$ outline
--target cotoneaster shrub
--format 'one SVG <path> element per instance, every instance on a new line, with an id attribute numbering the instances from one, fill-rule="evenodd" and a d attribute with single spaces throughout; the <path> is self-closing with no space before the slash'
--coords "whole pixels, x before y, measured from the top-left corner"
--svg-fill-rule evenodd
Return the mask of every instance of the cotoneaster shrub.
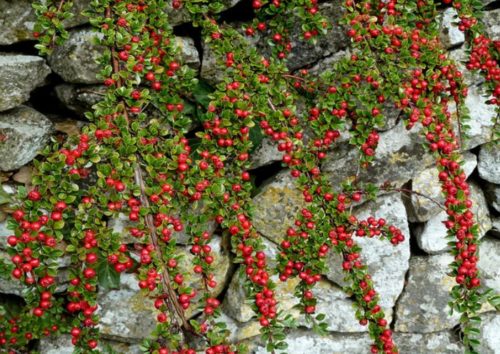
<path id="1" fill-rule="evenodd" d="M 300 300 L 300 310 L 316 331 L 325 332 L 324 315 L 316 313 L 314 287 L 326 271 L 325 256 L 332 251 L 343 256 L 342 266 L 348 285 L 344 288 L 355 300 L 359 322 L 369 327 L 373 353 L 398 353 L 367 267 L 362 263 L 356 237 L 379 237 L 396 246 L 408 236 L 382 219 L 358 220 L 351 212 L 354 203 L 376 198 L 380 186 L 364 183 L 356 178 L 334 187 L 322 173 L 322 160 L 344 130 L 351 134 L 347 143 L 360 149 L 360 170 L 371 163 L 380 139 L 375 128 L 384 123 L 383 106 L 387 100 L 403 111 L 408 129 L 418 125 L 437 163 L 448 218 L 445 222 L 455 261 L 449 267 L 456 281 L 449 300 L 453 311 L 460 311 L 464 345 L 469 353 L 475 353 L 479 309 L 486 300 L 499 307 L 499 297 L 482 288 L 477 268 L 478 238 L 466 177 L 461 167 L 460 143 L 466 136 L 467 113 L 463 103 L 467 90 L 461 74 L 439 41 L 434 1 L 408 1 L 346 0 L 343 4 L 345 31 L 351 39 L 352 56 L 341 60 L 316 79 L 303 70 L 293 75 L 284 64 L 291 49 L 293 28 L 300 28 L 303 40 L 314 41 L 332 26 L 322 17 L 316 0 L 253 0 L 256 21 L 244 29 L 233 28 L 221 20 L 222 1 L 195 0 L 93 0 L 87 14 L 93 27 L 103 35 L 100 42 L 106 49 L 102 56 L 100 78 L 108 89 L 102 99 L 87 116 L 90 124 L 64 142 L 55 141 L 35 164 L 31 191 L 20 188 L 10 224 L 14 234 L 8 238 L 10 262 L 1 266 L 30 288 L 25 309 L 16 317 L 0 316 L 0 352 L 22 353 L 31 339 L 70 332 L 76 353 L 96 352 L 99 339 L 97 289 L 116 286 L 121 272 L 134 272 L 146 302 L 158 310 L 156 330 L 143 346 L 146 353 L 242 353 L 245 347 L 229 342 L 225 324 L 218 319 L 220 303 L 211 290 L 217 285 L 212 272 L 215 255 L 209 245 L 212 236 L 204 226 L 213 219 L 230 240 L 235 257 L 246 277 L 245 289 L 257 317 L 269 352 L 286 351 L 285 334 L 294 321 L 278 310 L 272 274 L 277 273 L 281 282 L 297 276 L 301 280 L 295 294 Z M 275 141 L 306 203 L 281 243 L 275 270 L 268 265 L 260 237 L 252 225 L 251 183 L 249 157 L 264 135 Z M 188 11 L 194 25 L 200 27 L 203 39 L 216 56 L 224 80 L 211 90 L 197 82 L 196 73 L 181 62 L 165 7 Z M 491 98 L 489 103 L 500 107 L 499 43 L 490 40 L 482 30 L 476 1 L 446 1 L 445 6 L 455 6 L 460 16 L 460 30 L 465 31 L 470 53 L 467 69 L 483 73 Z M 72 1 L 48 0 L 34 3 L 38 18 L 34 34 L 41 54 L 48 54 L 69 35 L 60 22 L 72 16 Z M 186 286 L 176 250 L 176 233 L 187 232 L 193 257 L 192 272 L 200 275 L 200 291 Z M 135 241 L 133 248 L 108 226 L 107 219 L 124 214 L 133 225 L 126 230 Z M 57 262 L 63 257 L 71 257 L 68 291 L 56 295 Z M 262 57 L 245 37 L 256 37 L 268 47 L 269 56 Z M 456 133 L 448 104 L 455 102 L 460 128 Z M 189 321 L 184 311 L 201 309 L 203 315 Z M 194 123 L 203 126 L 193 139 L 186 135 Z M 189 212 L 198 207 L 204 210 L 200 215 Z"/>

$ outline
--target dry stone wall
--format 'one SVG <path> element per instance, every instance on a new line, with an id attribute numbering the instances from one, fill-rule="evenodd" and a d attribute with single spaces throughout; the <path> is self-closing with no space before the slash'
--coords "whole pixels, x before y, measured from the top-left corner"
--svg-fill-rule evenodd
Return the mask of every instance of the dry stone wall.
<path id="1" fill-rule="evenodd" d="M 0 138 L 0 181 L 6 194 L 13 193 L 17 186 L 28 183 L 31 162 L 52 137 L 75 133 L 85 122 L 83 114 L 97 102 L 103 89 L 96 77 L 98 67 L 95 61 L 102 51 L 93 41 L 94 35 L 83 16 L 77 16 L 66 24 L 70 31 L 70 39 L 46 59 L 37 56 L 30 34 L 35 22 L 30 0 L 0 0 Z M 442 210 L 428 199 L 417 195 L 408 196 L 393 192 L 381 195 L 377 202 L 360 205 L 355 211 L 356 216 L 371 215 L 385 218 L 403 231 L 408 240 L 396 248 L 375 239 L 361 238 L 358 243 L 364 248 L 363 256 L 383 300 L 382 305 L 389 316 L 401 353 L 463 353 L 458 333 L 459 323 L 457 315 L 449 315 L 448 293 L 454 282 L 447 274 L 450 261 Z M 466 73 L 466 79 L 471 86 L 467 102 L 471 115 L 470 139 L 465 143 L 464 167 L 472 186 L 472 194 L 483 240 L 479 265 L 486 285 L 500 292 L 500 149 L 491 141 L 493 107 L 486 105 L 480 77 Z M 396 188 L 406 188 L 442 201 L 436 176 L 438 172 L 423 148 L 417 131 L 406 132 L 397 111 L 388 104 L 375 163 L 361 174 L 365 180 L 381 184 L 388 180 L 393 182 Z M 291 332 L 288 340 L 290 353 L 346 353 L 363 354 L 369 352 L 369 339 L 365 329 L 356 322 L 351 300 L 342 291 L 343 280 L 337 256 L 333 255 L 328 259 L 331 270 L 317 286 L 318 310 L 326 314 L 329 335 L 319 336 L 308 330 L 308 324 L 299 319 L 300 327 Z M 277 254 L 277 244 L 301 206 L 302 198 L 286 171 L 281 170 L 280 158 L 271 142 L 265 139 L 253 158 L 253 165 L 259 186 L 255 198 L 254 226 L 266 239 L 266 254 Z M 124 274 L 121 278 L 121 289 L 99 293 L 102 337 L 119 353 L 141 353 L 139 343 L 155 326 L 155 310 L 141 299 L 138 286 L 132 276 Z M 241 278 L 232 263 L 226 240 L 216 236 L 211 247 L 219 254 L 215 277 L 221 286 L 214 290 L 223 302 L 223 316 L 233 333 L 233 340 L 247 342 L 254 353 L 265 353 L 259 339 L 259 327 L 249 306 L 245 305 Z M 337 1 L 325 1 L 320 5 L 336 27 L 314 47 L 296 42 L 290 61 L 291 69 L 310 68 L 312 73 L 319 74 L 335 61 L 349 53 L 348 42 L 338 24 L 340 14 Z M 210 47 L 202 44 L 186 22 L 186 13 L 168 10 L 179 34 L 178 41 L 185 63 L 198 70 L 202 80 L 212 84 L 221 81 Z M 357 152 L 340 145 L 329 154 L 323 167 L 335 184 L 356 173 Z M 452 57 L 459 61 L 465 58 L 463 34 L 453 25 L 456 20 L 454 10 L 448 9 L 440 15 L 442 38 Z M 500 353 L 500 314 L 485 306 L 482 311 L 482 354 Z M 483 1 L 487 11 L 484 18 L 490 37 L 500 40 L 500 2 Z M 72 352 L 70 338 L 64 337 L 43 340 L 37 345 L 41 354 L 63 354 Z M 13 281 L 0 278 L 0 304 L 22 302 L 23 288 Z M 296 283 L 280 284 L 280 307 L 295 316 L 293 292 Z M 249 8 L 239 0 L 227 0 L 236 25 Z M 0 257 L 5 257 L 7 231 L 4 211 L 0 211 Z M 125 227 L 123 220 L 109 220 L 110 226 L 119 231 Z M 88 0 L 75 1 L 79 10 L 89 4 Z M 188 249 L 180 243 L 179 252 L 189 257 Z M 64 279 L 60 279 L 60 291 L 64 291 Z M 67 263 L 61 262 L 61 268 L 68 267 Z"/>

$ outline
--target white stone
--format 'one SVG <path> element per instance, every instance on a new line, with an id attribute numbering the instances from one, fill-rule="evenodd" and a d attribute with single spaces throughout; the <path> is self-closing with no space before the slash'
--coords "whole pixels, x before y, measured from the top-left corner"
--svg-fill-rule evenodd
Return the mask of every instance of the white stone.
<path id="1" fill-rule="evenodd" d="M 481 332 L 479 340 L 480 340 L 480 344 L 477 351 L 481 354 L 500 354 L 500 313 L 496 312 L 494 313 L 488 313 L 481 315 L 481 323 L 479 328 Z"/>
<path id="2" fill-rule="evenodd" d="M 492 289 L 498 294 L 500 294 L 500 240 L 486 236 L 482 241 L 479 247 L 479 256 L 478 267 L 480 271 L 480 274 L 483 285 Z"/>
<path id="3" fill-rule="evenodd" d="M 482 145 L 479 154 L 478 171 L 481 178 L 495 184 L 500 184 L 500 145 L 496 142 L 492 142 L 487 144 Z"/>
<path id="4" fill-rule="evenodd" d="M 450 7 L 445 10 L 441 15 L 441 31 L 440 36 L 442 42 L 446 48 L 449 48 L 457 46 L 463 43 L 465 39 L 463 32 L 458 29 L 458 23 L 459 21 L 457 12 L 454 8 Z"/>

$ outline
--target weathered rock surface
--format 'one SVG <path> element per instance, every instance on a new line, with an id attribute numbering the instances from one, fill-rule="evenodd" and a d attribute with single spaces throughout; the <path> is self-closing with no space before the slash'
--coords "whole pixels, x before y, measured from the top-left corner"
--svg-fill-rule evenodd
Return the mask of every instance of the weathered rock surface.
<path id="1" fill-rule="evenodd" d="M 486 313 L 481 315 L 481 323 L 479 327 L 481 333 L 479 338 L 480 344 L 478 348 L 478 352 L 482 354 L 500 354 L 500 313 L 495 312 L 493 313 Z"/>
<path id="2" fill-rule="evenodd" d="M 483 187 L 488 205 L 492 207 L 495 210 L 500 213 L 500 185 L 490 183 L 486 182 L 483 182 Z"/>
<path id="3" fill-rule="evenodd" d="M 61 45 L 57 47 L 49 57 L 49 62 L 52 69 L 68 83 L 93 84 L 102 83 L 96 77 L 100 70 L 100 66 L 96 61 L 102 55 L 104 48 L 94 42 L 100 36 L 92 30 L 87 28 L 83 28 L 71 32 L 70 37 Z M 199 55 L 194 45 L 194 41 L 190 38 L 184 37 L 178 37 L 177 40 L 182 61 L 197 70 L 200 63 Z"/>
<path id="4" fill-rule="evenodd" d="M 0 146 L 0 171 L 6 171 L 15 170 L 31 161 L 46 144 L 52 131 L 52 123 L 45 116 L 33 109 L 25 106 L 21 106 L 11 110 L 0 113 L 0 135 L 5 136 L 5 140 Z"/>
<path id="5" fill-rule="evenodd" d="M 442 222 L 447 220 L 447 213 L 443 210 L 428 221 L 420 232 L 416 232 L 417 243 L 421 249 L 430 254 L 438 253 L 450 249 L 447 244 L 449 240 L 446 239 L 447 230 Z M 490 230 L 492 226 L 489 212 L 483 192 L 475 183 L 469 183 L 471 192 L 471 196 L 470 197 L 473 203 L 472 210 L 479 225 L 479 236 L 482 237 Z"/>
<path id="6" fill-rule="evenodd" d="M 398 346 L 398 348 L 401 353 L 423 354 L 433 353 L 438 354 L 463 354 L 464 349 L 462 344 L 454 333 L 449 331 L 423 334 L 415 333 L 394 333 L 394 340 Z"/>
<path id="7" fill-rule="evenodd" d="M 411 203 L 408 205 L 409 217 L 410 222 L 423 222 L 428 220 L 440 212 L 440 208 L 434 201 L 444 204 L 445 199 L 441 192 L 441 185 L 438 178 L 439 171 L 437 167 L 434 166 L 426 169 L 412 179 L 412 191 L 417 192 L 415 193 L 411 195 Z M 463 155 L 464 158 L 462 167 L 466 175 L 469 176 L 473 171 L 477 164 L 477 160 L 476 155 L 466 151 Z M 428 198 L 417 194 L 416 193 L 422 194 L 430 198 Z"/>
<path id="8" fill-rule="evenodd" d="M 465 39 L 463 32 L 458 29 L 458 25 L 459 21 L 457 13 L 454 8 L 448 8 L 441 14 L 440 33 L 440 37 L 443 44 L 446 48 L 449 48 L 457 46 L 463 43 Z"/>
<path id="9" fill-rule="evenodd" d="M 494 40 L 500 40 L 500 9 L 496 9 L 494 10 L 485 12 L 483 17 L 482 20 L 485 25 L 485 29 L 490 38 Z"/>
<path id="10" fill-rule="evenodd" d="M 105 93 L 105 87 L 100 85 L 80 86 L 68 84 L 62 84 L 55 87 L 56 94 L 60 101 L 69 109 L 73 111 L 82 117 L 84 116 L 84 113 L 90 111 L 92 106 L 102 100 L 103 96 Z"/>
<path id="11" fill-rule="evenodd" d="M 41 354 L 72 354 L 74 350 L 74 346 L 71 342 L 71 336 L 67 335 L 62 335 L 58 337 L 41 338 L 38 349 Z M 104 350 L 103 346 L 110 346 L 115 353 L 126 354 L 139 354 L 143 353 L 141 349 L 139 344 L 133 344 L 123 343 L 106 340 L 100 340 L 99 342 L 98 349 Z"/>
<path id="12" fill-rule="evenodd" d="M 281 161 L 283 153 L 277 150 L 277 145 L 269 139 L 264 138 L 261 143 L 259 147 L 255 149 L 255 150 L 252 154 L 250 159 L 252 164 L 252 168 L 256 168 L 268 165 L 274 162 Z"/>
<path id="13" fill-rule="evenodd" d="M 483 239 L 479 248 L 479 255 L 478 268 L 479 268 L 483 285 L 493 289 L 496 293 L 500 293 L 500 240 L 491 237 L 487 237 Z"/>
<path id="14" fill-rule="evenodd" d="M 4 54 L 0 53 L 0 111 L 8 110 L 16 107 L 25 102 L 29 99 L 31 91 L 42 84 L 47 76 L 51 71 L 42 58 L 34 56 L 24 55 L 18 55 Z"/>
<path id="15" fill-rule="evenodd" d="M 283 239 L 287 229 L 294 223 L 296 217 L 304 204 L 303 197 L 299 190 L 295 186 L 295 182 L 288 170 L 278 174 L 273 180 L 263 187 L 261 191 L 253 199 L 254 205 L 259 206 L 254 209 L 253 223 L 257 231 L 274 242 L 278 242 Z"/>
<path id="16" fill-rule="evenodd" d="M 482 145 L 480 151 L 478 158 L 479 158 L 478 165 L 478 171 L 481 178 L 495 184 L 500 184 L 500 148 L 498 143 L 494 142 Z"/>
<path id="17" fill-rule="evenodd" d="M 34 10 L 32 7 L 33 0 L 0 0 L 0 45 L 7 45 L 26 40 L 34 40 L 32 33 L 36 19 Z M 88 18 L 81 15 L 81 11 L 87 8 L 91 1 L 89 0 L 79 0 L 74 2 L 74 6 L 72 12 L 76 15 L 72 18 L 64 22 L 66 28 L 77 26 L 88 22 Z"/>
<path id="18" fill-rule="evenodd" d="M 426 257 L 418 256 L 410 258 L 410 268 L 406 286 L 397 304 L 395 311 L 396 320 L 394 327 L 395 331 L 400 332 L 406 332 L 427 333 L 445 330 L 453 328 L 458 322 L 460 316 L 456 312 L 450 316 L 448 303 L 450 300 L 449 292 L 455 284 L 455 280 L 447 275 L 449 271 L 449 264 L 453 261 L 453 257 L 448 254 L 444 254 Z"/>
<path id="19" fill-rule="evenodd" d="M 389 313 L 403 289 L 406 271 L 408 270 L 410 254 L 409 231 L 405 210 L 399 194 L 391 194 L 380 197 L 376 202 L 371 202 L 355 209 L 354 213 L 359 220 L 363 220 L 370 216 L 378 218 L 385 218 L 388 224 L 391 224 L 400 229 L 405 237 L 405 241 L 395 247 L 388 240 L 381 240 L 377 238 L 355 237 L 355 240 L 362 249 L 361 254 L 361 258 L 364 264 L 366 264 L 374 282 L 375 288 L 380 295 L 381 299 L 381 306 Z M 327 264 L 330 272 L 325 275 L 337 284 L 344 285 L 344 275 L 342 271 L 342 257 L 330 251 L 327 260 Z"/>
<path id="20" fill-rule="evenodd" d="M 426 152 L 420 132 L 416 127 L 408 132 L 401 121 L 395 128 L 380 134 L 380 140 L 373 163 L 367 168 L 361 168 L 359 174 L 359 178 L 364 181 L 379 184 L 389 181 L 397 186 L 401 186 L 421 171 L 432 164 L 434 160 L 431 155 Z M 328 154 L 326 160 L 323 164 L 323 171 L 328 175 L 334 186 L 339 184 L 349 178 L 353 178 L 358 170 L 359 153 L 357 149 L 353 149 L 347 143 L 341 147 Z"/>

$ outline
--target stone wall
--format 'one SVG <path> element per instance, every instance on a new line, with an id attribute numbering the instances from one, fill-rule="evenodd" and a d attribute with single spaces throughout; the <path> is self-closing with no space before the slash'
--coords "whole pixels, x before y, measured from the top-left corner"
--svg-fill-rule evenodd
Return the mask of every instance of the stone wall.
<path id="1" fill-rule="evenodd" d="M 79 16 L 67 23 L 71 34 L 69 40 L 46 59 L 37 56 L 33 41 L 29 40 L 34 18 L 30 0 L 0 0 L 0 135 L 7 139 L 0 144 L 0 181 L 6 193 L 14 193 L 16 186 L 29 183 L 30 163 L 53 135 L 74 134 L 85 122 L 83 115 L 99 98 L 103 88 L 95 77 L 98 70 L 95 60 L 102 51 L 91 41 L 94 35 L 83 17 Z M 381 195 L 377 202 L 361 205 L 354 212 L 359 216 L 372 215 L 385 218 L 403 231 L 408 240 L 396 248 L 376 239 L 360 238 L 364 260 L 369 267 L 402 353 L 463 353 L 459 338 L 459 320 L 457 315 L 450 315 L 447 304 L 454 279 L 447 275 L 451 257 L 447 252 L 446 230 L 441 222 L 445 217 L 440 207 L 426 198 L 393 193 Z M 486 105 L 481 78 L 467 73 L 466 78 L 470 86 L 467 104 L 471 114 L 470 139 L 465 143 L 464 166 L 472 187 L 472 196 L 483 239 L 479 265 L 485 284 L 500 293 L 500 149 L 491 142 L 493 107 Z M 365 329 L 355 320 L 352 302 L 341 290 L 343 283 L 339 258 L 333 254 L 328 260 L 331 270 L 317 287 L 318 311 L 326 314 L 329 334 L 323 337 L 313 334 L 303 320 L 299 319 L 300 328 L 289 334 L 289 353 L 368 353 L 370 341 Z M 378 184 L 390 179 L 398 186 L 428 195 L 443 202 L 433 161 L 423 150 L 418 131 L 406 132 L 396 109 L 387 106 L 385 125 L 381 127 L 381 141 L 374 164 L 362 174 L 364 179 Z M 265 139 L 253 158 L 253 167 L 260 187 L 254 198 L 256 205 L 254 225 L 265 238 L 269 256 L 277 253 L 276 245 L 300 208 L 303 199 L 286 171 L 281 170 L 280 158 L 271 142 Z M 99 293 L 102 337 L 119 353 L 141 353 L 138 343 L 155 327 L 155 311 L 141 296 L 132 275 L 122 274 L 120 289 Z M 242 283 L 224 239 L 216 236 L 211 247 L 218 254 L 216 267 L 219 286 L 215 291 L 223 300 L 223 317 L 232 329 L 234 340 L 248 342 L 254 353 L 265 353 L 259 339 L 259 327 L 249 306 L 245 304 Z M 292 69 L 308 68 L 317 75 L 339 58 L 349 53 L 348 42 L 337 25 L 316 47 L 297 42 L 289 64 Z M 210 48 L 203 45 L 181 11 L 172 16 L 185 62 L 199 71 L 200 78 L 212 84 L 220 80 Z M 340 146 L 330 153 L 324 168 L 334 183 L 354 174 L 357 158 L 356 151 Z M 500 314 L 485 306 L 482 310 L 482 354 L 500 353 Z M 455 11 L 449 8 L 441 14 L 442 38 L 453 58 L 465 60 L 464 35 L 453 26 Z M 500 3 L 482 0 L 487 10 L 484 18 L 489 34 L 496 40 L 500 39 Z M 22 301 L 23 289 L 16 282 L 0 279 L 0 304 Z M 41 341 L 38 345 L 42 354 L 72 353 L 69 336 Z M 227 0 L 227 18 L 235 23 L 249 18 L 247 1 Z M 282 309 L 298 317 L 294 307 L 293 289 L 296 283 L 279 284 L 279 298 Z M 324 1 L 321 5 L 325 14 L 336 24 L 340 15 L 337 1 Z M 5 257 L 7 231 L 4 209 L 0 209 L 0 257 Z M 125 220 L 110 220 L 110 226 L 117 231 L 124 230 Z M 188 248 L 180 243 L 179 250 L 189 258 Z M 91 1 L 81 0 L 76 4 L 82 8 Z M 63 269 L 69 265 L 63 260 L 60 265 Z M 64 278 L 59 289 L 64 292 Z M 187 280 L 196 285 L 197 278 Z"/>

